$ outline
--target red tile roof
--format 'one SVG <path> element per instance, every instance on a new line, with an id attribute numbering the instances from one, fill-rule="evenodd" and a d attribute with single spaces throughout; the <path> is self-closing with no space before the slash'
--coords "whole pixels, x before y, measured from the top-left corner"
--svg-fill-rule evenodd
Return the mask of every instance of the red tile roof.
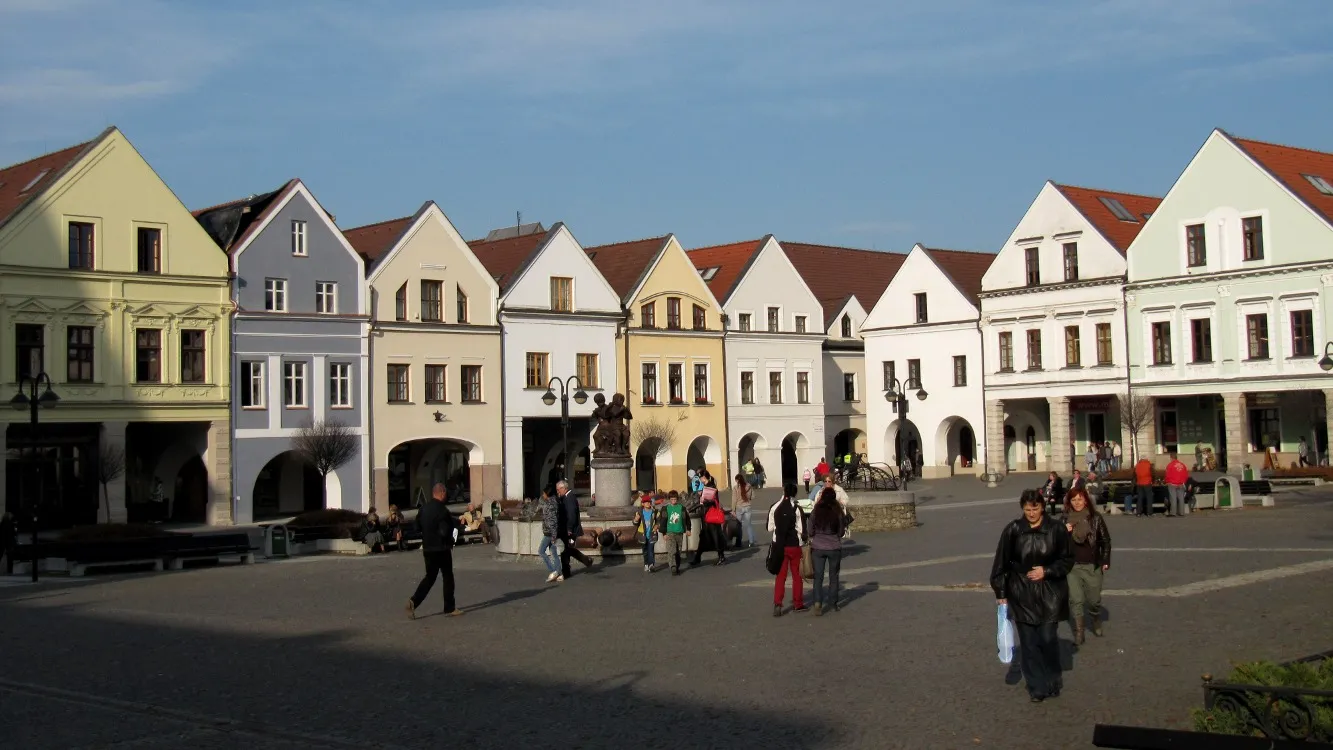
<path id="1" fill-rule="evenodd" d="M 295 190 L 300 183 L 300 179 L 292 178 L 275 191 L 254 195 L 190 212 L 205 230 L 230 257 L 241 248 L 275 207 L 279 205 L 288 194 Z"/>
<path id="2" fill-rule="evenodd" d="M 840 310 L 850 296 L 856 296 L 862 307 L 868 311 L 873 308 L 906 258 L 905 254 L 831 246 L 781 241 L 781 247 L 823 307 L 826 328 L 830 318 Z"/>
<path id="3" fill-rule="evenodd" d="M 352 246 L 365 260 L 368 270 L 389 251 L 415 219 L 414 215 L 343 230 L 343 235 Z"/>
<path id="4" fill-rule="evenodd" d="M 1333 197 L 1320 192 L 1304 175 L 1319 176 L 1333 185 L 1333 154 L 1245 139 L 1226 136 L 1326 221 L 1333 224 Z"/>
<path id="5" fill-rule="evenodd" d="M 688 251 L 689 258 L 701 272 L 714 267 L 719 269 L 712 278 L 706 282 L 715 297 L 720 303 L 724 304 L 745 270 L 768 237 L 762 239 L 693 249 Z"/>
<path id="6" fill-rule="evenodd" d="M 983 276 L 997 257 L 996 253 L 954 250 L 922 247 L 930 258 L 941 268 L 968 300 L 979 307 L 979 294 L 981 290 Z"/>
<path id="7" fill-rule="evenodd" d="M 585 248 L 590 258 L 606 280 L 621 298 L 623 304 L 628 304 L 629 296 L 639 284 L 644 275 L 662 250 L 670 235 L 656 237 Z"/>
<path id="8" fill-rule="evenodd" d="M 4 224 L 32 199 L 39 195 L 54 182 L 91 147 L 102 139 L 110 131 L 108 127 L 98 138 L 50 153 L 0 169 L 0 225 Z"/>
<path id="9" fill-rule="evenodd" d="M 1055 186 L 1094 226 L 1122 255 L 1146 223 L 1145 215 L 1155 212 L 1162 199 L 1157 197 L 1056 184 Z M 1117 199 L 1137 220 L 1132 222 L 1119 219 L 1099 198 Z"/>
<path id="10" fill-rule="evenodd" d="M 535 253 L 561 225 L 557 223 L 550 231 L 543 233 L 539 232 L 495 241 L 475 240 L 468 243 L 474 254 L 496 281 L 503 294 L 518 275 L 528 264 Z"/>

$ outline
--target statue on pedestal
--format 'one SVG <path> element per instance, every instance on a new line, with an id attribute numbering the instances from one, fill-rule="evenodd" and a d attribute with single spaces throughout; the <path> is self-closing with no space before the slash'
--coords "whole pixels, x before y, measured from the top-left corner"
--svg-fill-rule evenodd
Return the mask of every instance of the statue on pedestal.
<path id="1" fill-rule="evenodd" d="M 594 455 L 599 458 L 628 458 L 630 454 L 630 438 L 631 432 L 629 421 L 633 418 L 622 394 L 614 394 L 612 401 L 608 404 L 604 395 L 599 393 L 593 398 L 596 406 L 591 415 L 598 419 L 595 435 Z"/>

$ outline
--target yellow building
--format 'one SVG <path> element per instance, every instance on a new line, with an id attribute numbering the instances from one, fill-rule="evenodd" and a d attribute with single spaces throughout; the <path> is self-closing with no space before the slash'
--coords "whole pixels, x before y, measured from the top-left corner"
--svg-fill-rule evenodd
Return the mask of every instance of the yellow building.
<path id="1" fill-rule="evenodd" d="M 707 467 L 721 489 L 731 485 L 722 446 L 727 444 L 726 399 L 722 308 L 673 234 L 667 236 L 587 248 L 590 258 L 620 297 L 629 319 L 617 338 L 617 390 L 625 394 L 634 415 L 631 448 L 635 455 L 634 486 L 639 489 L 687 489 L 687 470 Z"/>
<path id="2" fill-rule="evenodd" d="M 26 524 L 35 510 L 43 528 L 114 520 L 167 519 L 185 522 L 230 523 L 231 517 L 229 394 L 229 278 L 227 257 L 120 131 L 112 127 L 93 140 L 0 170 L 0 369 L 11 394 L 51 390 L 59 400 L 52 408 L 41 408 L 35 436 L 24 404 L 2 412 L 6 507 Z M 120 475 L 103 483 L 98 469 L 122 463 Z"/>

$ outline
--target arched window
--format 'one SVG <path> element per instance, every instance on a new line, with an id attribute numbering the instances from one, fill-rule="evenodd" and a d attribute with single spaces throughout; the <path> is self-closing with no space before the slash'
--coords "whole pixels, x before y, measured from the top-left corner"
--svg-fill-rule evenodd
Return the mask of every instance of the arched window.
<path id="1" fill-rule="evenodd" d="M 852 338 L 852 323 L 849 315 L 845 314 L 842 319 L 841 326 L 842 337 L 847 338 Z"/>

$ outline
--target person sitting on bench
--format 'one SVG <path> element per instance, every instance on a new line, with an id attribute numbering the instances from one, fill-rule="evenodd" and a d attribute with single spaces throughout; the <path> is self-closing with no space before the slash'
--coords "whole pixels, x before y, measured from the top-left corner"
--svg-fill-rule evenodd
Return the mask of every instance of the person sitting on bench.
<path id="1" fill-rule="evenodd" d="M 384 544 L 384 531 L 375 508 L 371 508 L 362 525 L 362 541 L 369 547 L 372 554 L 385 551 Z"/>
<path id="2" fill-rule="evenodd" d="M 387 539 L 395 542 L 400 550 L 403 546 L 403 530 L 402 528 L 404 519 L 396 505 L 391 505 L 386 522 Z"/>
<path id="3" fill-rule="evenodd" d="M 490 543 L 490 530 L 480 509 L 470 509 L 462 514 L 459 519 L 465 534 L 480 532 L 485 543 Z"/>

